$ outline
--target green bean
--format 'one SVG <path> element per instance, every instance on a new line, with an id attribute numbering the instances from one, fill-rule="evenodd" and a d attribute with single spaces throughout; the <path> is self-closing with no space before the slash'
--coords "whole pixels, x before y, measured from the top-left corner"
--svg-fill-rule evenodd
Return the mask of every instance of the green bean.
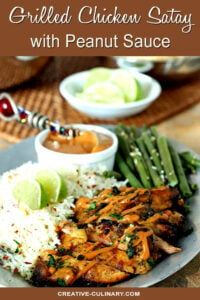
<path id="1" fill-rule="evenodd" d="M 135 168 L 131 157 L 130 156 L 130 150 L 128 141 L 128 137 L 124 134 L 121 131 L 121 134 L 116 134 L 118 138 L 119 148 L 121 153 L 130 169 L 133 171 L 135 170 Z"/>
<path id="2" fill-rule="evenodd" d="M 142 134 L 142 133 L 147 131 L 148 129 L 147 125 L 143 125 L 140 129 L 140 133 Z"/>
<path id="3" fill-rule="evenodd" d="M 131 171 L 125 162 L 122 157 L 118 152 L 116 155 L 116 163 L 120 171 L 124 176 L 126 178 L 127 178 L 131 186 L 139 188 L 141 188 L 143 187 L 139 180 L 137 178 Z"/>
<path id="4" fill-rule="evenodd" d="M 138 128 L 134 125 L 131 125 L 130 127 L 130 131 L 132 134 L 134 139 L 135 138 L 139 137 L 139 132 Z"/>
<path id="5" fill-rule="evenodd" d="M 150 129 L 150 130 L 152 134 L 155 138 L 158 138 L 159 135 L 155 126 L 151 126 Z"/>
<path id="6" fill-rule="evenodd" d="M 187 198 L 188 197 L 192 196 L 192 192 L 190 188 L 182 165 L 181 160 L 178 154 L 170 142 L 168 140 L 168 144 L 170 155 L 171 153 L 172 160 L 174 164 L 176 173 L 179 181 L 179 186 L 182 196 Z"/>
<path id="7" fill-rule="evenodd" d="M 200 166 L 200 160 L 198 159 L 194 156 L 193 156 L 191 152 L 187 151 L 185 152 L 183 152 L 179 154 L 182 159 L 183 159 L 193 166 L 197 168 L 199 168 Z"/>
<path id="8" fill-rule="evenodd" d="M 147 131 L 142 133 L 142 136 L 144 140 L 144 142 L 153 161 L 159 173 L 162 174 L 163 170 L 160 159 L 159 154 L 156 148 L 151 139 L 151 137 Z"/>
<path id="9" fill-rule="evenodd" d="M 191 183 L 190 181 L 189 185 L 191 190 L 194 192 L 197 190 L 198 190 L 198 185 L 194 183 Z"/>
<path id="10" fill-rule="evenodd" d="M 130 147 L 131 150 L 130 154 L 133 159 L 133 161 L 135 165 L 137 171 L 139 175 L 141 181 L 145 188 L 152 188 L 150 175 L 145 163 L 144 159 L 143 159 L 141 154 L 138 148 L 132 143 Z"/>
<path id="11" fill-rule="evenodd" d="M 118 172 L 110 170 L 106 170 L 102 173 L 103 177 L 107 178 L 114 177 L 118 180 L 121 180 L 122 179 L 122 175 Z"/>
<path id="12" fill-rule="evenodd" d="M 165 136 L 159 136 L 157 139 L 157 143 L 160 155 L 163 162 L 164 168 L 166 175 L 167 178 L 169 182 L 169 185 L 173 187 L 177 185 L 178 184 L 178 180 L 174 169 L 171 157 L 168 147 L 167 140 Z"/>
<path id="13" fill-rule="evenodd" d="M 196 172 L 196 167 L 190 164 L 181 157 L 179 153 L 179 156 L 180 158 L 184 169 L 187 174 L 195 174 Z"/>
<path id="14" fill-rule="evenodd" d="M 126 125 L 122 123 L 118 123 L 116 127 L 117 130 L 122 132 L 126 132 L 124 133 L 129 134 L 129 130 L 127 126 Z"/>
<path id="15" fill-rule="evenodd" d="M 158 187 L 163 185 L 164 183 L 164 179 L 161 178 L 156 170 L 156 167 L 153 165 L 151 160 L 145 147 L 144 141 L 142 137 L 136 139 L 136 142 L 144 159 L 149 171 L 152 181 L 153 182 L 155 187 Z"/>

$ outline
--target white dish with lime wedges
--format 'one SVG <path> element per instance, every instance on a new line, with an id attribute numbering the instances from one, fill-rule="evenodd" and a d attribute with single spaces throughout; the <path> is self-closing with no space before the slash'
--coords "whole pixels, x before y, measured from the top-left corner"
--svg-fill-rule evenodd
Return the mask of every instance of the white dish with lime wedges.
<path id="1" fill-rule="evenodd" d="M 158 98 L 161 92 L 161 87 L 159 83 L 149 76 L 138 73 L 131 73 L 123 69 L 113 69 L 98 67 L 90 70 L 77 73 L 67 77 L 61 83 L 59 87 L 61 95 L 67 100 L 70 105 L 81 112 L 93 117 L 100 119 L 118 119 L 128 117 L 137 114 L 144 110 L 154 101 Z"/>

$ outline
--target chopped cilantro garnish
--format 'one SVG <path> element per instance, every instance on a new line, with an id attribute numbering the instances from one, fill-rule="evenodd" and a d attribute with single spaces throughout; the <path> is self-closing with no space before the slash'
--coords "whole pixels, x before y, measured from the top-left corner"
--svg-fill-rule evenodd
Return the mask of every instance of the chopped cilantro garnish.
<path id="1" fill-rule="evenodd" d="M 132 258 L 134 254 L 134 250 L 132 246 L 129 246 L 126 251 L 127 254 L 129 258 Z"/>
<path id="2" fill-rule="evenodd" d="M 89 210 L 94 210 L 96 207 L 96 201 L 95 201 L 91 203 L 90 204 L 90 205 L 88 209 Z"/>
<path id="3" fill-rule="evenodd" d="M 80 255 L 77 256 L 77 260 L 82 260 L 86 257 L 85 256 L 80 254 Z"/>
<path id="4" fill-rule="evenodd" d="M 58 253 L 61 254 L 67 250 L 63 247 L 58 249 Z"/>
<path id="5" fill-rule="evenodd" d="M 58 278 L 57 281 L 58 285 L 63 287 L 67 287 L 68 286 L 65 281 L 66 280 L 61 279 L 63 278 Z"/>
<path id="6" fill-rule="evenodd" d="M 62 258 L 58 258 L 56 261 L 54 257 L 52 254 L 48 254 L 49 258 L 48 263 L 47 261 L 47 266 L 50 267 L 54 267 L 58 269 L 58 268 L 62 268 L 64 264 L 64 261 L 63 263 Z"/>
<path id="7" fill-rule="evenodd" d="M 131 234 L 127 233 L 124 234 L 128 237 L 131 237 Z"/>
<path id="8" fill-rule="evenodd" d="M 19 246 L 21 244 L 16 240 L 12 240 Z M 15 253 L 18 253 L 19 252 L 19 248 L 18 246 L 15 251 Z"/>
<path id="9" fill-rule="evenodd" d="M 109 197 L 112 197 L 114 195 L 111 193 L 107 193 L 108 198 Z"/>
<path id="10" fill-rule="evenodd" d="M 49 258 L 48 263 L 47 261 L 47 266 L 50 267 L 56 267 L 56 263 L 55 259 L 52 254 L 48 254 Z"/>
<path id="11" fill-rule="evenodd" d="M 132 239 L 137 237 L 137 234 L 135 233 L 133 234 L 125 233 L 126 236 Z"/>
<path id="12" fill-rule="evenodd" d="M 18 245 L 20 245 L 20 243 L 16 240 L 12 240 Z"/>
<path id="13" fill-rule="evenodd" d="M 150 266 L 153 267 L 155 266 L 155 262 L 152 258 L 148 258 L 147 261 Z"/>
<path id="14" fill-rule="evenodd" d="M 111 214 L 110 217 L 112 218 L 116 218 L 114 219 L 120 220 L 124 218 L 119 214 Z"/>
<path id="15" fill-rule="evenodd" d="M 65 267 L 64 266 L 64 261 L 63 263 L 62 258 L 58 258 L 56 261 L 56 267 L 57 269 Z"/>
<path id="16" fill-rule="evenodd" d="M 70 255 L 71 257 L 72 253 L 72 250 L 66 250 L 65 255 Z"/>

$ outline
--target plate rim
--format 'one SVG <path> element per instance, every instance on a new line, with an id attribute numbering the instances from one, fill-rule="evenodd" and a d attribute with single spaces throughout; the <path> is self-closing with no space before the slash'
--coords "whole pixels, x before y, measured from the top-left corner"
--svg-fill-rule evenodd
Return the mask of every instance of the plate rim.
<path id="1" fill-rule="evenodd" d="M 165 274 L 158 279 L 149 279 L 148 283 L 148 277 L 150 273 L 151 275 L 154 270 L 158 269 L 158 266 L 162 267 L 162 263 L 172 256 L 169 256 L 163 260 L 149 272 L 143 275 L 138 275 L 123 282 L 114 285 L 114 287 L 134 287 L 138 288 L 149 287 L 162 281 L 170 276 L 174 274 L 185 266 L 197 256 L 200 251 L 200 229 L 199 231 L 195 231 L 188 236 L 181 238 L 180 241 L 186 240 L 188 237 L 192 238 L 196 232 L 198 238 L 196 243 L 196 247 L 193 246 L 193 250 L 191 254 L 192 255 L 188 255 L 187 259 L 183 261 L 173 268 L 173 270 Z M 31 137 L 11 146 L 4 150 L 0 151 L 0 161 L 2 156 L 8 158 L 4 161 L 8 161 L 9 156 L 14 152 L 21 151 L 21 149 L 27 149 L 27 146 L 32 148 L 31 151 L 28 151 L 28 155 L 26 155 L 26 161 L 20 162 L 20 164 L 25 163 L 29 161 L 36 162 L 36 153 L 34 147 L 34 143 L 35 137 Z M 183 148 L 183 150 L 187 150 L 192 152 L 194 154 L 200 159 L 200 155 L 188 147 L 172 139 L 170 139 L 176 148 Z M 143 284 L 138 284 L 134 285 L 134 282 L 138 282 L 135 280 L 138 278 L 143 278 Z M 115 129 L 115 125 L 100 125 L 106 127 L 111 130 Z M 6 285 L 2 285 L 0 281 L 0 287 L 16 287 L 14 286 Z M 196 195 L 192 196 L 191 199 L 195 198 L 200 196 L 200 192 Z M 8 171 L 21 165 L 16 165 L 16 166 L 6 169 Z M 20 281 L 27 283 L 27 281 L 20 277 Z M 200 176 L 200 171 L 192 177 Z M 1 165 L 0 168 L 0 177 L 5 171 L 1 172 Z M 8 271 L 11 276 L 9 277 L 13 277 L 12 272 Z M 0 271 L 5 269 L 0 266 Z M 34 287 L 33 285 L 27 285 L 30 287 Z M 179 253 L 175 254 L 173 256 L 179 255 Z M 18 287 L 26 287 L 21 285 Z M 198 205 L 200 209 L 200 202 Z M 21 160 L 24 157 L 20 157 Z M 184 250 L 180 253 L 184 253 Z M 188 217 L 191 219 L 191 216 Z M 30 158 L 33 157 L 33 159 Z"/>

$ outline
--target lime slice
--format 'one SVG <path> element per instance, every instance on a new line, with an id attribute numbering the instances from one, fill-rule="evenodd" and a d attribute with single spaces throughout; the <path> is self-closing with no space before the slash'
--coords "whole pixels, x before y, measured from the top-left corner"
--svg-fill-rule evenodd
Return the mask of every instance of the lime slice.
<path id="1" fill-rule="evenodd" d="M 51 169 L 41 169 L 36 175 L 36 179 L 41 185 L 45 191 L 47 195 L 49 204 L 50 203 L 54 203 L 59 202 L 64 199 L 67 195 L 67 188 L 65 183 L 62 177 L 55 171 Z"/>
<path id="2" fill-rule="evenodd" d="M 84 100 L 91 102 L 93 102 L 105 104 L 119 104 L 124 103 L 123 93 L 121 91 L 118 87 L 113 84 L 109 82 L 98 82 L 89 87 L 82 93 L 77 94 L 77 97 Z"/>
<path id="3" fill-rule="evenodd" d="M 83 89 L 84 90 L 96 83 L 99 82 L 104 82 L 109 80 L 111 76 L 111 70 L 107 68 L 99 67 L 95 68 L 94 68 L 89 71 L 89 74 L 84 84 Z"/>
<path id="4" fill-rule="evenodd" d="M 36 210 L 45 207 L 47 204 L 47 196 L 40 183 L 35 180 L 31 179 L 22 179 L 18 181 L 17 181 L 13 188 L 12 192 L 15 199 L 26 204 L 27 206 L 33 210 Z"/>
<path id="5" fill-rule="evenodd" d="M 136 100 L 135 101 L 141 100 L 144 96 L 143 91 L 141 87 L 140 83 L 136 78 L 135 81 L 137 86 L 136 91 L 137 91 L 136 96 Z"/>
<path id="6" fill-rule="evenodd" d="M 112 83 L 118 86 L 122 92 L 125 100 L 125 102 L 130 102 L 135 101 L 141 99 L 142 93 L 142 91 L 140 85 L 136 79 L 134 78 L 133 77 L 130 72 L 127 71 L 122 69 L 115 69 L 117 70 L 113 70 L 111 79 Z"/>

